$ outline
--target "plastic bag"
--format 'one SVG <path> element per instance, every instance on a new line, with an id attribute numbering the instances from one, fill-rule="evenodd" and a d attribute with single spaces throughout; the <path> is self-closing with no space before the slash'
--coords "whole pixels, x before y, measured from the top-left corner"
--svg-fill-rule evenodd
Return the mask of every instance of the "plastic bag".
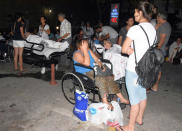
<path id="1" fill-rule="evenodd" d="M 114 124 L 118 123 L 121 127 L 123 124 L 123 116 L 122 112 L 118 103 L 114 101 L 112 101 L 111 104 L 113 105 L 114 109 L 113 111 L 108 110 L 108 106 L 107 104 L 99 103 L 95 103 L 91 104 L 88 108 L 88 119 L 91 123 L 99 125 L 100 124 L 105 123 L 105 124 L 110 126 L 110 124 L 111 126 L 113 122 Z"/>
<path id="2" fill-rule="evenodd" d="M 88 100 L 88 96 L 85 92 L 77 90 L 76 89 L 75 96 L 75 106 L 73 110 L 73 114 L 79 118 L 79 119 L 83 121 L 87 121 L 87 114 Z"/>

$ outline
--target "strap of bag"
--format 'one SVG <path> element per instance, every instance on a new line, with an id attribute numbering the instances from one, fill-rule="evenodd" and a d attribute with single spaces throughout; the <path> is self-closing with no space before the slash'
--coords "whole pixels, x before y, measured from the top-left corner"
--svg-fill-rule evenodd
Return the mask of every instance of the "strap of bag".
<path id="1" fill-rule="evenodd" d="M 139 25 L 141 29 L 142 29 L 145 34 L 146 35 L 149 47 L 150 49 L 151 45 L 150 47 L 150 42 L 147 34 L 143 27 L 140 25 Z M 134 50 L 135 60 L 136 66 L 138 64 L 137 61 L 136 55 L 135 42 L 133 40 L 133 46 Z M 155 43 L 157 35 L 156 37 L 155 35 L 155 38 L 154 43 Z"/>
<path id="2" fill-rule="evenodd" d="M 140 27 L 144 32 L 147 38 L 148 44 L 150 49 L 150 42 L 147 34 L 143 27 L 140 25 L 139 24 Z"/>
<path id="3" fill-rule="evenodd" d="M 137 62 L 136 53 L 135 44 L 133 39 L 133 44 L 134 52 L 135 60 L 136 66 L 138 63 Z"/>

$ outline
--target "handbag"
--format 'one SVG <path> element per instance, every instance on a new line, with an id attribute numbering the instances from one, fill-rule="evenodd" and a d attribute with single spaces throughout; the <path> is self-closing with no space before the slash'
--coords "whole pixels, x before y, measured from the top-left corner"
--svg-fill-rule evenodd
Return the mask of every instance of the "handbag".
<path id="1" fill-rule="evenodd" d="M 86 93 L 82 91 L 76 90 L 75 93 L 75 105 L 73 109 L 73 114 L 77 117 L 82 121 L 87 121 L 87 114 L 88 100 L 88 94 L 86 94 Z"/>
<path id="2" fill-rule="evenodd" d="M 141 61 L 137 62 L 136 53 L 135 44 L 133 40 L 133 43 L 134 51 L 136 67 L 135 68 L 136 74 L 137 72 L 138 78 L 137 83 L 140 85 L 145 88 L 150 88 L 156 83 L 160 69 L 161 64 L 164 62 L 164 56 L 161 50 L 157 48 L 156 47 L 155 43 L 156 39 L 156 36 L 153 45 L 154 46 L 150 46 L 150 44 L 148 36 L 146 32 L 141 25 L 139 25 L 141 29 L 142 29 L 145 34 L 146 35 L 149 47 L 145 54 L 143 56 L 140 60 Z"/>
<path id="3" fill-rule="evenodd" d="M 94 69 L 97 77 L 98 76 L 112 76 L 113 75 L 112 71 L 107 65 L 103 65 L 105 69 L 105 71 L 104 71 L 97 65 L 95 65 Z"/>

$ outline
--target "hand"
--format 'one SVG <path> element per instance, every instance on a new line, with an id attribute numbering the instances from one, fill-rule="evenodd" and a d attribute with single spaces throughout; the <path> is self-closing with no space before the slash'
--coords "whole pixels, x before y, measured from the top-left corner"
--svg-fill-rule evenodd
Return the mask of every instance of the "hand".
<path id="1" fill-rule="evenodd" d="M 105 66 L 101 65 L 101 68 L 104 73 L 106 70 Z"/>
<path id="2" fill-rule="evenodd" d="M 161 49 L 161 46 L 157 46 L 158 49 Z"/>
<path id="3" fill-rule="evenodd" d="M 62 41 L 62 38 L 60 38 L 56 41 L 58 42 Z"/>
<path id="4" fill-rule="evenodd" d="M 130 47 L 127 51 L 127 54 L 130 55 L 135 51 L 131 48 Z"/>
<path id="5" fill-rule="evenodd" d="M 84 53 L 84 51 L 88 51 L 89 47 L 88 49 L 88 42 L 84 41 L 82 41 L 82 46 L 81 44 L 80 48 Z"/>
<path id="6" fill-rule="evenodd" d="M 178 47 L 174 49 L 178 50 L 181 48 Z"/>

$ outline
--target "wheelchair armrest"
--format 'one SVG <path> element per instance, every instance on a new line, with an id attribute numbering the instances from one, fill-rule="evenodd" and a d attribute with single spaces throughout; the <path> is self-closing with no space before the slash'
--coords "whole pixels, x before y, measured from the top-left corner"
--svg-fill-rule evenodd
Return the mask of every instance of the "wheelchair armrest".
<path id="1" fill-rule="evenodd" d="M 113 66 L 111 62 L 109 60 L 101 58 L 101 60 L 100 58 L 101 62 L 108 64 L 110 64 L 112 72 L 113 72 Z"/>
<path id="2" fill-rule="evenodd" d="M 95 79 L 95 72 L 94 68 L 90 67 L 92 66 L 86 66 L 82 64 L 78 63 L 76 63 L 73 65 L 83 67 L 89 69 L 91 69 L 93 72 L 94 77 L 93 75 L 94 79 Z"/>

